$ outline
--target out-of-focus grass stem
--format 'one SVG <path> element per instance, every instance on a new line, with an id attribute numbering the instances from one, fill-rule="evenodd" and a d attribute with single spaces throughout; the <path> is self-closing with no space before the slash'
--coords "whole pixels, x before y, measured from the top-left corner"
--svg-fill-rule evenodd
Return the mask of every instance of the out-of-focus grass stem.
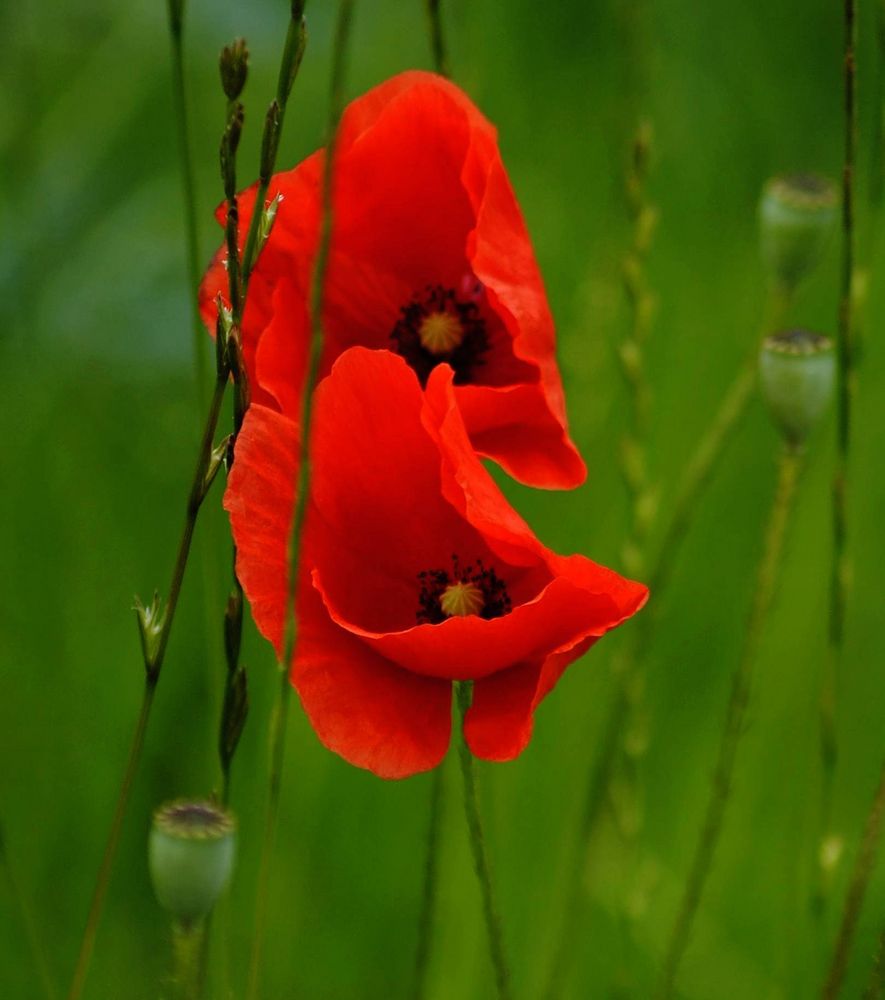
<path id="1" fill-rule="evenodd" d="M 418 943 L 416 954 L 413 1000 L 424 1000 L 426 993 L 426 984 L 433 927 L 433 920 L 437 890 L 439 862 L 438 860 L 443 793 L 443 772 L 441 764 L 433 772 L 431 776 L 430 804 L 421 909 L 418 926 Z"/>
<path id="2" fill-rule="evenodd" d="M 866 891 L 873 872 L 885 817 L 885 761 L 883 763 L 878 786 L 870 810 L 867 816 L 860 845 L 844 903 L 842 919 L 826 981 L 822 993 L 823 1000 L 836 1000 L 840 996 L 853 938 L 861 912 Z M 880 946 L 879 967 L 879 976 L 881 979 L 881 950 Z"/>
<path id="3" fill-rule="evenodd" d="M 193 337 L 193 351 L 199 412 L 204 412 L 207 404 L 208 364 L 208 340 L 200 317 L 197 295 L 201 274 L 200 254 L 197 219 L 196 187 L 188 119 L 183 50 L 183 28 L 184 0 L 168 0 L 168 19 L 171 49 L 173 96 L 180 161 L 185 227 L 188 301 L 191 314 Z"/>
<path id="4" fill-rule="evenodd" d="M 55 1000 L 56 991 L 49 965 L 47 955 L 30 901 L 19 884 L 8 852 L 4 828 L 0 824 L 0 864 L 3 868 L 10 894 L 19 912 L 35 971 L 40 980 L 44 995 L 49 1000 Z"/>
<path id="5" fill-rule="evenodd" d="M 431 46 L 434 64 L 436 71 L 443 76 L 447 77 L 451 76 L 441 16 L 441 0 L 425 0 L 430 31 Z"/>
<path id="6" fill-rule="evenodd" d="M 837 433 L 836 459 L 832 485 L 832 508 L 833 542 L 830 587 L 829 637 L 822 687 L 820 711 L 822 771 L 821 834 L 819 843 L 822 847 L 831 834 L 833 789 L 838 755 L 835 721 L 838 677 L 844 643 L 845 619 L 850 573 L 848 546 L 848 472 L 850 453 L 852 409 L 856 378 L 854 340 L 855 220 L 855 173 L 858 125 L 857 121 L 855 52 L 857 39 L 856 0 L 843 0 L 844 26 L 843 92 L 844 106 L 844 157 L 842 177 L 842 227 L 841 282 L 838 318 Z M 827 879 L 820 877 L 818 908 L 824 907 Z"/>
<path id="7" fill-rule="evenodd" d="M 458 746 L 464 789 L 464 804 L 474 868 L 481 890 L 490 955 L 495 975 L 497 993 L 499 1000 L 511 1000 L 510 976 L 503 944 L 503 935 L 499 913 L 495 898 L 481 817 L 476 776 L 475 761 L 464 736 L 464 722 L 472 699 L 472 682 L 455 682 L 455 696 L 459 712 L 459 727 Z"/>
<path id="8" fill-rule="evenodd" d="M 879 937 L 877 948 L 874 956 L 868 984 L 864 994 L 864 1000 L 883 1000 L 885 996 L 885 927 Z"/>
<path id="9" fill-rule="evenodd" d="M 320 238 L 313 273 L 310 300 L 311 331 L 300 421 L 301 439 L 294 507 L 290 534 L 286 618 L 282 657 L 279 663 L 278 696 L 272 721 L 270 778 L 260 859 L 247 998 L 254 1000 L 259 996 L 262 952 L 265 934 L 274 841 L 278 818 L 291 687 L 289 674 L 297 643 L 297 621 L 295 605 L 300 567 L 300 542 L 306 513 L 310 479 L 309 450 L 313 408 L 313 390 L 316 384 L 323 346 L 323 309 L 325 278 L 332 233 L 332 184 L 339 123 L 343 112 L 346 59 L 355 0 L 340 0 L 333 50 L 329 112 L 323 178 Z"/>
<path id="10" fill-rule="evenodd" d="M 739 662 L 735 671 L 710 795 L 703 824 L 684 889 L 678 913 L 669 938 L 656 995 L 661 1000 L 669 1000 L 673 995 L 680 964 L 687 945 L 721 833 L 726 809 L 730 796 L 735 765 L 751 690 L 752 678 L 761 640 L 779 576 L 786 532 L 793 507 L 802 461 L 800 451 L 786 444 L 780 459 L 777 486 L 766 530 L 763 552 L 759 565 L 756 586 Z"/>

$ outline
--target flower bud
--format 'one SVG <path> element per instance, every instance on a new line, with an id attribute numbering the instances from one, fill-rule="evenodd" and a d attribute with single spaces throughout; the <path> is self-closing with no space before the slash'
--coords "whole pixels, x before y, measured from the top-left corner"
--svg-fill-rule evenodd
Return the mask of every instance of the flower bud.
<path id="1" fill-rule="evenodd" d="M 227 98 L 231 101 L 235 101 L 240 95 L 245 85 L 247 77 L 249 52 L 245 40 L 238 38 L 222 49 L 219 62 L 222 87 Z"/>
<path id="2" fill-rule="evenodd" d="M 209 801 L 176 801 L 163 806 L 155 812 L 149 840 L 149 867 L 156 896 L 161 905 L 181 924 L 187 926 L 199 921 L 209 913 L 229 880 L 234 862 L 236 834 L 236 824 L 232 815 Z"/>
<path id="3" fill-rule="evenodd" d="M 835 378 L 835 358 L 832 341 L 827 337 L 801 329 L 778 332 L 764 340 L 760 354 L 760 377 L 762 392 L 773 418 L 791 444 L 801 445 L 824 411 L 831 397 Z"/>
<path id="4" fill-rule="evenodd" d="M 813 174 L 796 174 L 772 178 L 764 187 L 759 208 L 760 240 L 762 257 L 773 278 L 780 284 L 792 288 L 817 265 L 836 226 L 839 197 L 836 186 L 829 179 Z"/>

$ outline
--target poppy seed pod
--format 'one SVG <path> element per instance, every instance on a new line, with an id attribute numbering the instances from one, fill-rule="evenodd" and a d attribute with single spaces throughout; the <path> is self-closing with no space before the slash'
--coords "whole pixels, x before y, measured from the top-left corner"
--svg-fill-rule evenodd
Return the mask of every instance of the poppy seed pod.
<path id="1" fill-rule="evenodd" d="M 155 812 L 149 840 L 149 866 L 155 893 L 159 902 L 182 925 L 190 925 L 202 919 L 211 910 L 230 878 L 235 854 L 236 824 L 233 816 L 209 801 L 176 801 L 165 805 Z"/>
<path id="2" fill-rule="evenodd" d="M 774 419 L 791 444 L 800 446 L 817 422 L 830 400 L 835 378 L 835 359 L 832 341 L 827 337 L 801 329 L 778 332 L 764 340 L 760 354 L 760 378 L 763 395 Z"/>
<path id="3" fill-rule="evenodd" d="M 836 186 L 829 179 L 813 174 L 795 174 L 771 178 L 764 187 L 759 207 L 760 241 L 763 260 L 773 278 L 780 284 L 792 288 L 818 263 L 835 228 L 837 219 L 838 193 Z"/>

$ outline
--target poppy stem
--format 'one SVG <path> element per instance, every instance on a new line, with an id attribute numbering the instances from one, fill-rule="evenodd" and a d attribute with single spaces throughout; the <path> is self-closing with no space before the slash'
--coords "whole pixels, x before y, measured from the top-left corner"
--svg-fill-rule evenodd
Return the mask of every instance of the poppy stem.
<path id="1" fill-rule="evenodd" d="M 183 50 L 183 24 L 184 0 L 168 0 L 168 20 L 171 50 L 172 84 L 179 152 L 184 210 L 188 299 L 191 311 L 193 336 L 193 349 L 199 411 L 204 413 L 207 403 L 206 385 L 208 380 L 208 345 L 198 306 L 197 292 L 201 278 L 195 179 L 188 119 Z"/>
<path id="2" fill-rule="evenodd" d="M 754 669 L 765 624 L 773 599 L 779 575 L 787 527 L 793 507 L 802 461 L 800 451 L 785 444 L 779 463 L 778 482 L 766 530 L 764 547 L 758 570 L 757 581 L 739 663 L 733 675 L 731 691 L 706 814 L 684 889 L 679 911 L 671 932 L 656 995 L 661 1000 L 668 1000 L 673 994 L 680 963 L 685 951 L 717 847 L 731 790 L 734 770 L 751 690 Z"/>
<path id="3" fill-rule="evenodd" d="M 213 472 L 213 441 L 228 380 L 226 368 L 220 367 L 204 428 L 193 479 L 186 507 L 185 521 L 173 570 L 166 608 L 161 613 L 156 599 L 151 623 L 145 625 L 145 617 L 140 613 L 145 675 L 145 684 L 142 701 L 102 860 L 100 866 L 73 977 L 67 996 L 69 1000 L 79 1000 L 88 972 L 100 920 L 132 788 L 141 757 L 155 691 L 163 664 L 200 508 L 211 485 Z"/>
<path id="4" fill-rule="evenodd" d="M 844 0 L 844 156 L 842 186 L 842 231 L 841 286 L 838 320 L 837 358 L 837 450 L 832 485 L 832 509 L 833 541 L 830 586 L 829 638 L 820 701 L 820 713 L 822 778 L 820 848 L 824 847 L 831 834 L 833 789 L 838 755 L 835 716 L 837 696 L 837 678 L 843 650 L 850 567 L 847 546 L 848 517 L 847 502 L 852 405 L 856 379 L 854 342 L 855 202 L 854 178 L 858 127 L 857 119 L 855 50 L 857 37 L 856 0 Z M 827 886 L 826 871 L 818 870 L 815 907 L 819 913 L 824 909 Z M 827 853 L 821 850 L 821 859 Z"/>
<path id="5" fill-rule="evenodd" d="M 843 914 L 826 982 L 822 992 L 822 1000 L 835 1000 L 839 997 L 846 969 L 852 941 L 860 915 L 868 884 L 873 873 L 885 815 L 885 763 L 883 763 L 878 786 L 872 805 L 866 819 L 860 846 L 844 903 Z"/>
<path id="6" fill-rule="evenodd" d="M 421 912 L 419 919 L 413 996 L 414 1000 L 424 1000 L 433 928 L 433 921 L 438 879 L 438 857 L 443 795 L 443 781 L 442 764 L 432 771 L 431 781 L 430 804 Z"/>
<path id="7" fill-rule="evenodd" d="M 480 885 L 491 958 L 494 969 L 499 1000 L 511 1000 L 510 977 L 504 951 L 502 928 L 495 900 L 480 811 L 474 757 L 467 744 L 464 732 L 465 719 L 472 700 L 472 683 L 462 681 L 455 684 L 460 719 L 459 736 L 459 754 L 463 779 L 465 811 L 475 872 Z"/>
<path id="8" fill-rule="evenodd" d="M 176 1000 L 199 1000 L 202 994 L 201 983 L 201 958 L 205 933 L 205 927 L 202 921 L 190 926 L 186 926 L 177 921 L 173 925 L 173 957 L 174 963 L 173 980 L 176 992 Z"/>
<path id="9" fill-rule="evenodd" d="M 437 73 L 447 78 L 451 76 L 441 17 L 441 0 L 426 0 L 434 65 Z"/>
<path id="10" fill-rule="evenodd" d="M 275 835 L 278 819 L 291 684 L 289 674 L 296 650 L 297 634 L 296 600 L 300 567 L 301 539 L 307 508 L 310 480 L 309 450 L 313 409 L 313 392 L 317 381 L 323 345 L 323 303 L 326 271 L 332 234 L 332 182 L 339 125 L 344 107 L 344 82 L 347 50 L 356 0 L 340 0 L 333 51 L 327 136 L 323 177 L 320 236 L 312 279 L 310 303 L 311 332 L 303 391 L 300 427 L 300 449 L 295 498 L 290 531 L 286 617 L 282 656 L 279 662 L 279 691 L 271 726 L 271 764 L 256 896 L 255 917 L 247 996 L 249 1000 L 257 1000 L 260 986 L 262 948 L 264 941 Z"/>
<path id="11" fill-rule="evenodd" d="M 47 957 L 47 952 L 42 941 L 30 902 L 17 880 L 8 852 L 4 830 L 0 826 L 0 861 L 5 872 L 10 894 L 18 909 L 35 969 L 40 979 L 44 994 L 48 1000 L 55 1000 L 56 992 Z"/>

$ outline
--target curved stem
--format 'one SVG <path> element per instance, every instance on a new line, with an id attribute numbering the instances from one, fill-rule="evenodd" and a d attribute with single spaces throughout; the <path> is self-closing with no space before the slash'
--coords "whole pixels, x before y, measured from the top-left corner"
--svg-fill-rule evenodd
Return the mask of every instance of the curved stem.
<path id="1" fill-rule="evenodd" d="M 511 1000 L 510 977 L 504 950 L 502 929 L 494 894 L 479 806 L 477 783 L 474 759 L 464 736 L 464 723 L 472 698 L 472 682 L 456 682 L 456 696 L 460 720 L 458 744 L 464 788 L 464 803 L 474 867 L 482 895 L 484 916 L 499 1000 Z"/>
<path id="2" fill-rule="evenodd" d="M 427 12 L 429 23 L 434 64 L 437 72 L 442 76 L 449 77 L 450 73 L 447 52 L 441 18 L 441 0 L 426 0 Z"/>
<path id="3" fill-rule="evenodd" d="M 0 861 L 5 872 L 11 896 L 18 908 L 33 962 L 47 1000 L 55 1000 L 56 991 L 45 948 L 38 929 L 30 902 L 18 883 L 7 849 L 4 830 L 0 826 Z"/>
<path id="4" fill-rule="evenodd" d="M 279 687 L 272 728 L 272 757 L 256 898 L 255 920 L 247 997 L 252 1000 L 259 996 L 262 952 L 264 939 L 275 834 L 278 819 L 290 690 L 289 672 L 296 649 L 297 637 L 296 599 L 300 566 L 300 544 L 307 507 L 310 479 L 309 449 L 313 407 L 313 390 L 316 384 L 323 344 L 322 311 L 326 270 L 332 233 L 332 184 L 338 128 L 344 105 L 344 77 L 347 50 L 355 0 L 341 0 L 334 44 L 329 115 L 323 179 L 321 229 L 311 288 L 311 333 L 303 392 L 300 429 L 300 448 L 295 499 L 290 532 L 286 618 L 282 657 L 279 663 Z"/>
<path id="5" fill-rule="evenodd" d="M 829 640 L 820 700 L 822 784 L 820 845 L 830 834 L 833 789 L 838 753 L 835 723 L 838 672 L 843 650 L 849 571 L 847 543 L 848 523 L 847 499 L 853 394 L 856 376 L 855 371 L 853 290 L 855 263 L 855 236 L 854 229 L 855 201 L 854 178 L 857 142 L 856 74 L 855 51 L 857 34 L 856 15 L 856 0 L 843 0 L 844 26 L 844 155 L 842 185 L 842 234 L 841 287 L 838 319 L 837 450 L 832 486 L 833 543 L 830 588 Z M 826 892 L 826 879 L 818 872 L 816 908 L 822 911 Z"/>
<path id="6" fill-rule="evenodd" d="M 227 373 L 220 373 L 217 379 L 203 433 L 194 475 L 186 507 L 186 514 L 173 571 L 166 608 L 158 626 L 155 646 L 149 651 L 145 647 L 145 689 L 105 849 L 100 866 L 74 973 L 67 1000 L 78 1000 L 85 984 L 100 919 L 132 787 L 140 760 L 156 687 L 161 672 L 182 585 L 198 515 L 207 490 L 207 475 L 212 454 L 212 446 L 227 382 Z"/>
<path id="7" fill-rule="evenodd" d="M 764 627 L 772 602 L 780 570 L 785 536 L 793 505 L 802 458 L 796 450 L 785 447 L 780 460 L 778 483 L 769 518 L 756 586 L 739 664 L 733 676 L 731 692 L 709 800 L 704 821 L 684 890 L 679 912 L 672 929 L 657 992 L 659 999 L 666 1000 L 672 996 L 680 963 L 686 947 L 718 843 L 731 790 L 733 774 L 750 694 L 753 672 Z"/>
<path id="8" fill-rule="evenodd" d="M 861 912 L 866 891 L 874 869 L 885 813 L 885 763 L 883 763 L 878 786 L 870 811 L 867 816 L 860 846 L 845 900 L 842 918 L 826 982 L 822 992 L 822 1000 L 835 1000 L 839 996 L 846 969 L 852 941 Z"/>
<path id="9" fill-rule="evenodd" d="M 73 978 L 68 994 L 68 1000 L 77 1000 L 81 995 L 89 968 L 101 915 L 121 834 L 123 821 L 140 760 L 157 681 L 148 677 L 145 684 L 141 705 L 103 856 L 96 881 L 92 900 Z"/>
<path id="10" fill-rule="evenodd" d="M 438 878 L 438 858 L 443 792 L 443 773 L 441 764 L 433 772 L 431 780 L 430 811 L 426 848 L 424 880 L 421 911 L 419 919 L 413 996 L 415 1000 L 423 1000 L 426 992 L 426 980 L 429 961 Z"/>

